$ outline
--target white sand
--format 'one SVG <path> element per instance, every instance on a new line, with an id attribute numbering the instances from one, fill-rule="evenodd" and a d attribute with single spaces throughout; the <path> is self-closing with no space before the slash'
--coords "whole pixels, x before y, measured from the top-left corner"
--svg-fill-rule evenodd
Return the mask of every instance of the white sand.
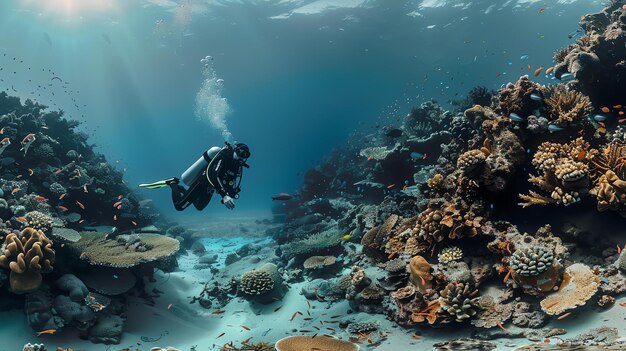
<path id="1" fill-rule="evenodd" d="M 0 312 L 0 351 L 19 351 L 26 342 L 43 342 L 50 350 L 58 346 L 71 347 L 75 350 L 101 351 L 117 351 L 125 348 L 145 350 L 158 346 L 173 346 L 185 351 L 190 350 L 195 346 L 198 351 L 219 350 L 222 345 L 231 341 L 238 345 L 249 338 L 251 342 L 267 341 L 274 342 L 286 336 L 299 334 L 297 330 L 313 330 L 309 334 L 326 332 L 347 340 L 347 334 L 334 324 L 321 326 L 319 320 L 330 320 L 330 316 L 340 315 L 365 321 L 380 320 L 382 331 L 390 331 L 388 339 L 376 347 L 362 347 L 367 350 L 395 351 L 402 350 L 431 350 L 433 343 L 460 337 L 468 337 L 468 330 L 459 330 L 453 325 L 436 330 L 428 328 L 405 330 L 388 321 L 382 315 L 352 314 L 347 316 L 348 304 L 344 301 L 334 304 L 311 302 L 310 310 L 307 301 L 300 293 L 303 283 L 293 284 L 283 300 L 264 306 L 252 306 L 243 299 L 235 298 L 224 308 L 225 314 L 211 314 L 215 309 L 205 309 L 197 304 L 190 304 L 191 297 L 199 294 L 203 287 L 203 283 L 213 278 L 209 269 L 193 269 L 198 257 L 190 253 L 179 258 L 180 270 L 170 274 L 158 271 L 155 277 L 157 281 L 149 285 L 147 290 L 157 289 L 163 292 L 154 306 L 148 306 L 145 301 L 135 298 L 131 300 L 124 336 L 120 345 L 97 345 L 78 339 L 76 333 L 67 328 L 56 335 L 37 337 L 26 323 L 25 317 L 21 311 Z M 563 320 L 553 322 L 550 326 L 568 329 L 569 333 L 563 338 L 570 338 L 591 328 L 606 326 L 618 327 L 622 336 L 626 335 L 626 308 L 619 306 L 626 298 L 620 298 L 614 307 L 604 312 L 592 311 L 574 314 Z M 208 254 L 217 253 L 219 258 L 216 267 L 221 267 L 226 256 L 244 244 L 254 242 L 264 244 L 266 239 L 257 237 L 238 237 L 226 236 L 226 239 L 209 238 L 204 240 Z M 530 343 L 523 339 L 498 340 L 498 350 L 512 350 L 506 344 L 524 345 Z M 141 342 L 141 336 L 161 339 L 155 342 Z M 289 321 L 295 311 L 303 312 L 304 316 L 297 316 L 294 321 Z M 312 326 L 323 328 L 331 327 L 336 329 L 336 333 L 324 329 L 317 331 Z M 422 336 L 421 340 L 412 339 L 412 334 L 417 331 Z M 307 315 L 308 309 L 313 320 L 307 321 L 303 320 Z M 250 328 L 246 331 L 242 326 Z"/>

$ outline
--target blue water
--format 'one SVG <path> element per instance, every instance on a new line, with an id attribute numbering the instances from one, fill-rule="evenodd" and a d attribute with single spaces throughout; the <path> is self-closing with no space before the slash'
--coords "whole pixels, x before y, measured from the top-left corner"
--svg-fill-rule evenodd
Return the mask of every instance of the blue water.
<path id="1" fill-rule="evenodd" d="M 263 211 L 271 207 L 271 195 L 281 191 L 294 191 L 301 182 L 303 172 L 356 131 L 367 131 L 381 123 L 393 123 L 418 103 L 433 98 L 443 103 L 462 96 L 472 87 L 480 84 L 494 89 L 529 72 L 525 65 L 549 67 L 553 50 L 573 41 L 567 38 L 581 14 L 599 10 L 600 1 L 482 1 L 465 4 L 448 1 L 333 1 L 335 6 L 312 14 L 299 14 L 324 1 L 189 1 L 53 0 L 49 1 L 3 0 L 0 4 L 0 51 L 7 56 L 0 55 L 0 89 L 65 110 L 68 117 L 81 120 L 93 143 L 122 169 L 126 168 L 126 179 L 131 185 L 178 175 L 208 147 L 223 144 L 222 132 L 194 116 L 196 95 L 203 81 L 201 59 L 211 54 L 216 75 L 224 80 L 222 94 L 232 110 L 224 118 L 235 140 L 249 144 L 253 152 L 236 211 Z M 175 215 L 166 190 L 143 193 L 154 200 L 165 213 Z M 49 84 L 54 75 L 69 83 L 70 95 L 65 94 L 58 81 L 43 93 L 30 94 L 39 84 Z M 204 215 L 223 214 L 226 210 L 215 201 Z M 286 18 L 271 18 L 295 11 Z"/>

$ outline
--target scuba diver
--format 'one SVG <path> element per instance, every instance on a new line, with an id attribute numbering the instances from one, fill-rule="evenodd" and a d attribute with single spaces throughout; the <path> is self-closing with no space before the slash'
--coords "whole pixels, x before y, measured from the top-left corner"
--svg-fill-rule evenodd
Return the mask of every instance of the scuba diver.
<path id="1" fill-rule="evenodd" d="M 199 211 L 203 210 L 209 203 L 214 193 L 217 192 L 222 198 L 221 202 L 229 209 L 234 209 L 236 200 L 239 196 L 243 168 L 250 168 L 246 162 L 250 155 L 248 145 L 240 143 L 232 144 L 226 142 L 224 147 L 215 146 L 203 153 L 201 157 L 181 175 L 182 182 L 187 185 L 187 190 L 179 184 L 179 178 L 171 178 L 148 184 L 140 184 L 139 186 L 144 188 L 153 189 L 169 186 L 172 192 L 172 200 L 177 211 L 183 211 L 192 204 Z"/>

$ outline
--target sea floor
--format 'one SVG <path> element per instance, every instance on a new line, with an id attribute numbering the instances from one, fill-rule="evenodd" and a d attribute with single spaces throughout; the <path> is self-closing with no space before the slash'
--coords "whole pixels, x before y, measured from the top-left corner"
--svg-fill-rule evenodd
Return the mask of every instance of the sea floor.
<path id="1" fill-rule="evenodd" d="M 470 337 L 470 330 L 453 328 L 406 330 L 386 320 L 384 316 L 359 313 L 349 314 L 349 307 L 346 301 L 332 304 L 310 301 L 311 308 L 300 291 L 307 282 L 292 284 L 283 300 L 264 306 L 252 306 L 245 300 L 236 298 L 223 308 L 223 314 L 212 314 L 216 309 L 206 309 L 197 304 L 190 304 L 191 298 L 201 293 L 205 282 L 214 278 L 211 269 L 196 265 L 199 257 L 190 252 L 179 258 L 179 269 L 171 273 L 156 272 L 154 283 L 149 283 L 147 291 L 156 289 L 160 292 L 153 305 L 140 298 L 135 298 L 131 301 L 124 335 L 119 345 L 97 345 L 80 339 L 70 330 L 50 336 L 37 337 L 29 327 L 23 312 L 17 310 L 0 313 L 0 351 L 20 351 L 25 343 L 44 343 L 50 351 L 59 346 L 88 351 L 149 350 L 153 347 L 172 346 L 184 351 L 220 350 L 221 346 L 231 341 L 238 347 L 245 340 L 274 342 L 286 336 L 297 334 L 296 330 L 309 329 L 320 320 L 339 315 L 366 321 L 378 320 L 382 330 L 391 332 L 386 340 L 378 345 L 364 345 L 361 349 L 386 351 L 409 350 L 434 350 L 433 344 L 455 338 Z M 249 263 L 239 264 L 235 263 L 224 269 L 224 259 L 243 245 L 253 243 L 270 247 L 271 240 L 263 235 L 268 223 L 256 215 L 237 217 L 235 225 L 232 217 L 208 222 L 196 219 L 180 223 L 206 235 L 203 240 L 208 253 L 219 255 L 213 267 L 235 276 L 253 268 Z M 569 332 L 561 338 L 572 338 L 591 329 L 605 326 L 618 328 L 620 336 L 626 336 L 626 308 L 619 306 L 626 298 L 620 298 L 612 309 L 601 312 L 594 310 L 551 323 L 548 327 L 563 328 Z M 527 339 L 492 339 L 498 346 L 497 350 L 512 350 L 519 346 L 531 344 Z M 295 311 L 302 311 L 305 315 L 308 309 L 313 320 L 305 321 L 301 315 L 290 321 Z M 335 332 L 329 330 L 323 331 L 347 339 L 347 333 L 338 327 Z M 422 336 L 418 341 L 413 336 L 416 332 Z"/>

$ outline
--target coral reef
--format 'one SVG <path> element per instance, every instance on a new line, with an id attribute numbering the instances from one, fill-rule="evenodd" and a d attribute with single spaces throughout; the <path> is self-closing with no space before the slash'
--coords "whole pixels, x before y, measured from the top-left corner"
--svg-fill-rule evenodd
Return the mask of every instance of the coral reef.
<path id="1" fill-rule="evenodd" d="M 291 336 L 282 339 L 275 343 L 275 347 L 277 351 L 297 351 L 314 349 L 344 351 L 356 351 L 360 348 L 356 344 L 331 337 L 321 337 L 317 338 L 308 336 Z"/>
<path id="2" fill-rule="evenodd" d="M 550 315 L 558 315 L 567 311 L 583 305 L 591 298 L 595 295 L 599 288 L 600 280 L 587 265 L 576 263 L 566 268 L 564 273 L 563 280 L 558 292 L 550 295 L 541 301 L 541 306 L 544 312 Z"/>
<path id="3" fill-rule="evenodd" d="M 42 279 L 42 273 L 51 273 L 55 259 L 55 252 L 52 246 L 52 242 L 43 233 L 32 228 L 25 228 L 19 236 L 14 233 L 7 235 L 3 249 L 3 253 L 0 257 L 0 266 L 11 269 L 10 280 L 11 289 L 17 293 L 26 293 L 36 290 L 41 285 Z"/>

